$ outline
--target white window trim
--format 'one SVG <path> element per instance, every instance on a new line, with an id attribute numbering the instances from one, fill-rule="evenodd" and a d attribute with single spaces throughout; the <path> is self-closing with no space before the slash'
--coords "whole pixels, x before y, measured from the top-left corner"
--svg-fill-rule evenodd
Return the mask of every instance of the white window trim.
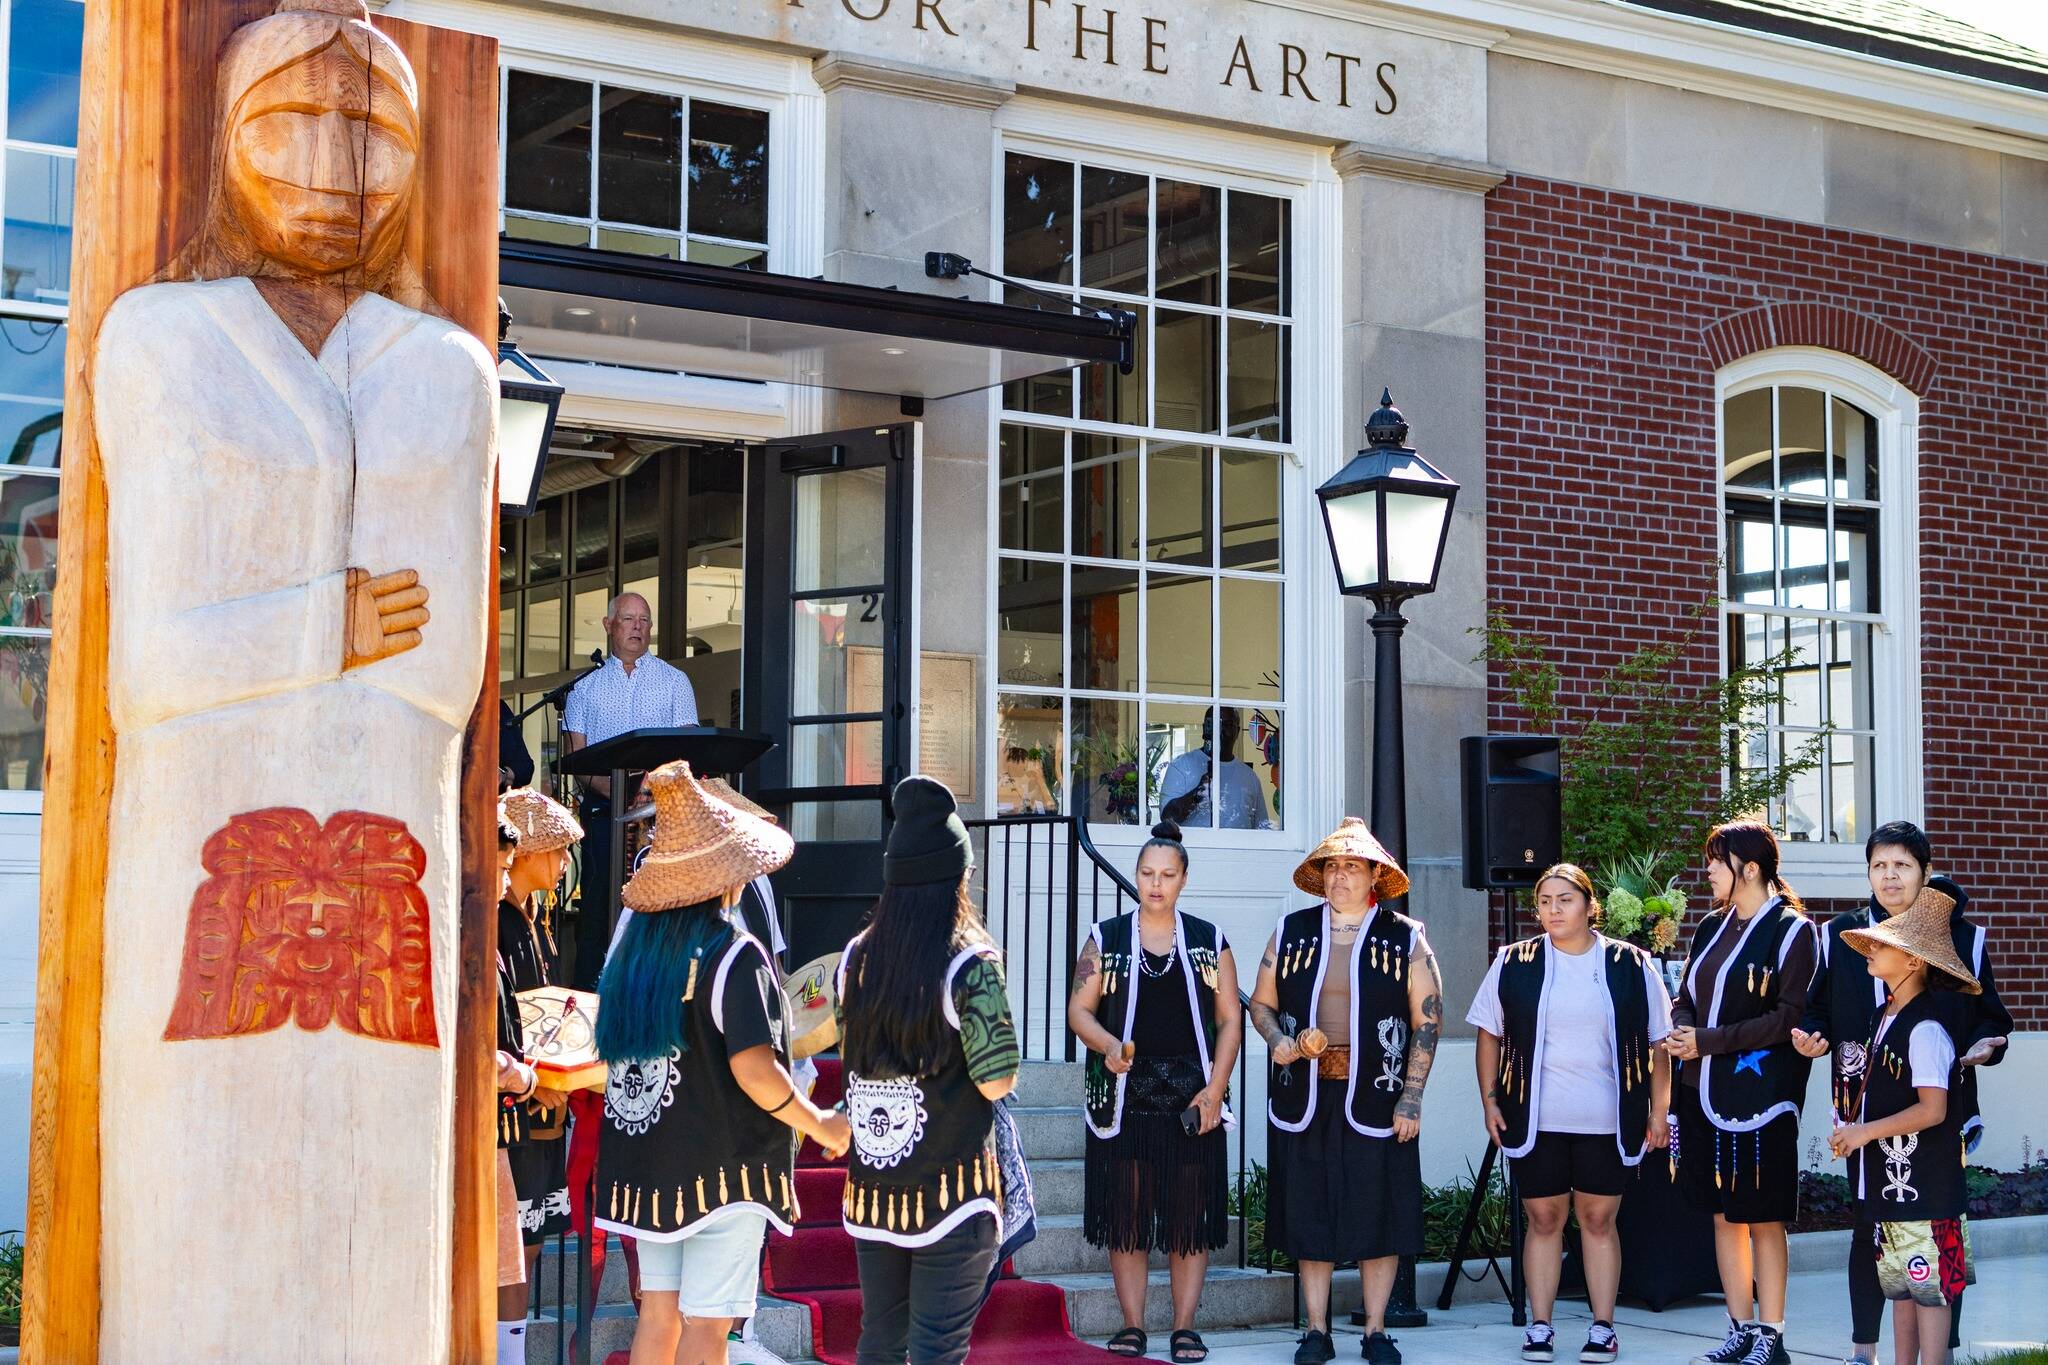
<path id="1" fill-rule="evenodd" d="M 1880 623 L 1873 629 L 1872 709 L 1877 738 L 1872 747 L 1874 809 L 1865 816 L 1867 829 L 1890 819 L 1924 823 L 1923 724 L 1920 633 L 1919 498 L 1917 437 L 1919 397 L 1889 375 L 1844 353 L 1813 347 L 1777 347 L 1749 355 L 1724 367 L 1716 374 L 1715 447 L 1717 509 L 1726 509 L 1720 466 L 1726 401 L 1742 393 L 1774 386 L 1799 386 L 1829 390 L 1863 409 L 1876 421 L 1879 438 Z M 1804 896 L 1861 900 L 1869 893 L 1866 866 L 1861 845 L 1788 843 L 1783 846 L 1785 875 Z M 1724 676 L 1727 664 L 1726 632 L 1717 620 L 1718 664 Z M 1725 515 L 1716 514 L 1718 553 L 1727 555 Z"/>
<path id="2" fill-rule="evenodd" d="M 1295 299 L 1292 313 L 1291 442 L 1259 445 L 1282 455 L 1282 657 L 1284 725 L 1280 800 L 1283 830 L 1188 829 L 1190 846 L 1266 851 L 1308 848 L 1341 812 L 1346 748 L 1354 742 L 1343 717 L 1341 600 L 1330 580 L 1312 490 L 1348 457 L 1341 449 L 1342 358 L 1341 291 L 1315 287 L 1314 281 L 1339 279 L 1342 226 L 1341 190 L 1327 149 L 1094 108 L 1023 97 L 1007 103 L 995 116 L 991 181 L 991 259 L 1000 259 L 1004 154 L 1021 151 L 1285 197 L 1293 202 Z M 985 650 L 989 661 L 982 690 L 984 772 L 999 773 L 997 723 L 999 625 L 997 572 L 999 487 L 992 476 L 986 510 L 987 577 Z M 1104 851 L 1139 846 L 1149 835 L 1148 826 L 1090 823 L 1090 836 Z M 988 404 L 988 450 L 995 451 L 1004 417 L 999 395 Z M 1243 444 L 1190 435 L 1187 439 L 1223 445 Z"/>

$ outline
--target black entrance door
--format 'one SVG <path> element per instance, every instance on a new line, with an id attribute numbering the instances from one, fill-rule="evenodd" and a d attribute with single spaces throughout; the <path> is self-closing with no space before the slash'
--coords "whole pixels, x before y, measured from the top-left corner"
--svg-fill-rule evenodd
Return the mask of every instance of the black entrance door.
<path id="1" fill-rule="evenodd" d="M 750 775 L 749 794 L 778 813 L 798 842 L 795 857 L 774 879 L 788 931 L 792 967 L 844 945 L 881 889 L 881 850 L 889 819 L 885 796 L 905 771 L 908 749 L 905 696 L 911 617 L 909 500 L 918 441 L 918 423 L 853 429 L 764 444 L 749 451 L 748 572 L 746 728 L 767 732 L 779 742 Z"/>

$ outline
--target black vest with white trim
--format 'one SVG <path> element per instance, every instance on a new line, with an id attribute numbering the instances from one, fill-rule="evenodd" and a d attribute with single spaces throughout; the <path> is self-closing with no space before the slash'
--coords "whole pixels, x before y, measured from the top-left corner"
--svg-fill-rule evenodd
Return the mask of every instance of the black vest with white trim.
<path id="1" fill-rule="evenodd" d="M 1143 976 L 1136 937 L 1136 911 L 1098 923 L 1091 932 L 1099 953 L 1103 983 L 1095 1015 L 1098 1023 L 1121 1043 L 1131 1040 L 1135 1026 L 1137 998 Z M 1205 1085 L 1213 1078 L 1219 933 L 1213 923 L 1177 912 L 1173 950 L 1183 969 Z M 1120 1130 L 1127 1075 L 1110 1073 L 1103 1056 L 1090 1050 L 1085 1066 L 1085 1109 L 1088 1126 L 1100 1138 L 1114 1137 Z"/>
<path id="2" fill-rule="evenodd" d="M 782 1233 L 789 1234 L 798 1214 L 792 1185 L 795 1138 L 792 1129 L 754 1103 L 733 1077 L 724 1038 L 722 998 L 733 971 L 770 970 L 767 950 L 752 936 L 727 926 L 725 937 L 704 953 L 717 966 L 686 995 L 688 1048 L 660 1058 L 609 1061 L 593 1217 L 598 1226 L 647 1241 L 676 1241 L 740 1208 L 759 1212 Z M 785 1068 L 791 1064 L 779 1015 L 772 1015 L 774 1051 Z M 770 993 L 769 1009 L 779 1010 L 779 992 Z"/>
<path id="3" fill-rule="evenodd" d="M 1547 936 L 1540 935 L 1503 948 L 1498 986 L 1504 1033 L 1496 1102 L 1506 1123 L 1502 1148 L 1509 1157 L 1523 1157 L 1533 1148 L 1537 1135 L 1535 1117 L 1540 1111 L 1545 1056 L 1547 995 L 1553 949 Z M 1609 1003 L 1608 1033 L 1617 1086 L 1616 1144 L 1623 1161 L 1632 1167 L 1642 1160 L 1648 1123 L 1652 1066 L 1647 955 L 1633 945 L 1596 935 L 1593 951 L 1603 954 L 1601 978 Z"/>
<path id="4" fill-rule="evenodd" d="M 1407 1046 L 1411 1014 L 1408 998 L 1410 959 L 1419 938 L 1418 922 L 1377 905 L 1366 914 L 1350 961 L 1350 1068 L 1346 1094 L 1346 1118 L 1355 1130 L 1371 1136 L 1391 1136 L 1395 1105 L 1405 1083 Z M 1275 979 L 1283 1025 L 1295 1034 L 1315 1021 L 1329 955 L 1329 906 L 1324 903 L 1285 914 L 1278 922 Z M 1317 1062 L 1305 1058 L 1269 1069 L 1269 1120 L 1284 1131 L 1299 1132 L 1308 1127 L 1317 1107 Z"/>
<path id="5" fill-rule="evenodd" d="M 1860 1190 L 1865 1205 L 1878 1221 L 1913 1221 L 1955 1218 L 1966 1213 L 1963 1143 L 1964 1116 L 1954 1102 L 1962 1067 L 1953 1063 L 1948 1077 L 1950 1102 L 1941 1123 L 1917 1132 L 1866 1143 L 1851 1156 L 1851 1190 Z M 1910 1060 L 1911 1035 L 1921 1023 L 1932 1022 L 1945 1030 L 1960 1055 L 1962 1044 L 1950 1023 L 1954 1016 L 1939 992 L 1923 991 L 1899 1009 L 1879 1043 L 1874 1040 L 1884 1016 L 1882 1007 L 1873 1014 L 1866 1047 L 1867 1065 L 1858 1114 L 1860 1122 L 1873 1122 L 1893 1116 L 1918 1102 Z"/>
<path id="6" fill-rule="evenodd" d="M 998 958 L 995 948 L 979 945 L 961 950 L 947 965 L 941 1005 L 956 1038 L 933 1075 L 881 1078 L 846 1071 L 846 1113 L 852 1129 L 842 1221 L 846 1231 L 856 1238 L 912 1247 L 932 1244 L 972 1216 L 985 1213 L 1001 1222 L 1002 1202 L 994 1143 L 994 1107 L 969 1076 L 964 1050 L 957 1043 L 960 1021 L 953 998 L 958 975 L 975 957 Z M 861 1010 L 861 985 L 849 972 L 858 936 L 841 959 L 839 995 L 842 1018 Z"/>
<path id="7" fill-rule="evenodd" d="M 1700 1011 L 1700 1026 L 1723 1027 L 1760 1017 L 1776 1008 L 1783 964 L 1796 935 L 1815 933 L 1813 923 L 1781 897 L 1773 897 L 1746 922 L 1724 909 L 1708 914 L 1699 926 L 1690 951 L 1687 969 L 1689 994 Z M 1764 1048 L 1715 1054 L 1685 1065 L 1700 1066 L 1699 1091 L 1703 1112 L 1716 1127 L 1729 1132 L 1752 1131 L 1783 1114 L 1797 1114 L 1803 1102 L 1811 1063 L 1793 1048 L 1789 1038 Z M 1712 981 L 1701 981 L 1697 965 L 1724 933 L 1736 934 L 1736 945 Z"/>

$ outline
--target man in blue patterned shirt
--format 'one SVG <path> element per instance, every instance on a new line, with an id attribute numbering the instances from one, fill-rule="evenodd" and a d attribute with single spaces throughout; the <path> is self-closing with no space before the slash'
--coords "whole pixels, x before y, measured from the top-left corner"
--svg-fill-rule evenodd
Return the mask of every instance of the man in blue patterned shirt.
<path id="1" fill-rule="evenodd" d="M 687 675 L 650 652 L 654 618 L 644 597 L 628 592 L 613 599 L 603 623 L 610 651 L 603 665 L 580 680 L 569 695 L 563 713 L 564 753 L 602 742 L 632 729 L 694 725 L 699 720 L 694 691 Z M 576 989 L 595 990 L 609 937 L 613 908 L 606 897 L 612 826 L 612 796 L 609 776 L 579 778 L 584 790 L 578 812 L 585 832 L 575 958 L 571 981 Z"/>

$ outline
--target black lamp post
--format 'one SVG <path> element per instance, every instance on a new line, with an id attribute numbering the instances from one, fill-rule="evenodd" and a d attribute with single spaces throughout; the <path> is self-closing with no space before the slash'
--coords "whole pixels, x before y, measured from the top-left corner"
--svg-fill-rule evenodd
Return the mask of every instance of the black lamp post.
<path id="1" fill-rule="evenodd" d="M 1405 753 L 1402 715 L 1400 637 L 1406 622 L 1399 609 L 1407 599 L 1435 590 L 1458 485 L 1406 444 L 1410 428 L 1385 389 L 1380 404 L 1366 422 L 1366 444 L 1344 468 L 1317 489 L 1342 594 L 1369 597 L 1376 607 L 1371 623 L 1375 644 L 1374 721 L 1370 826 L 1395 860 L 1406 867 L 1405 808 Z M 1389 1329 L 1426 1326 L 1428 1316 L 1415 1305 L 1413 1257 L 1402 1258 L 1385 1317 Z M 1405 897 L 1389 903 L 1391 909 L 1405 910 Z"/>
<path id="2" fill-rule="evenodd" d="M 565 390 L 506 338 L 512 316 L 500 299 L 498 352 L 501 395 L 499 425 L 498 477 L 501 513 L 516 517 L 530 516 L 535 510 L 555 422 Z"/>

